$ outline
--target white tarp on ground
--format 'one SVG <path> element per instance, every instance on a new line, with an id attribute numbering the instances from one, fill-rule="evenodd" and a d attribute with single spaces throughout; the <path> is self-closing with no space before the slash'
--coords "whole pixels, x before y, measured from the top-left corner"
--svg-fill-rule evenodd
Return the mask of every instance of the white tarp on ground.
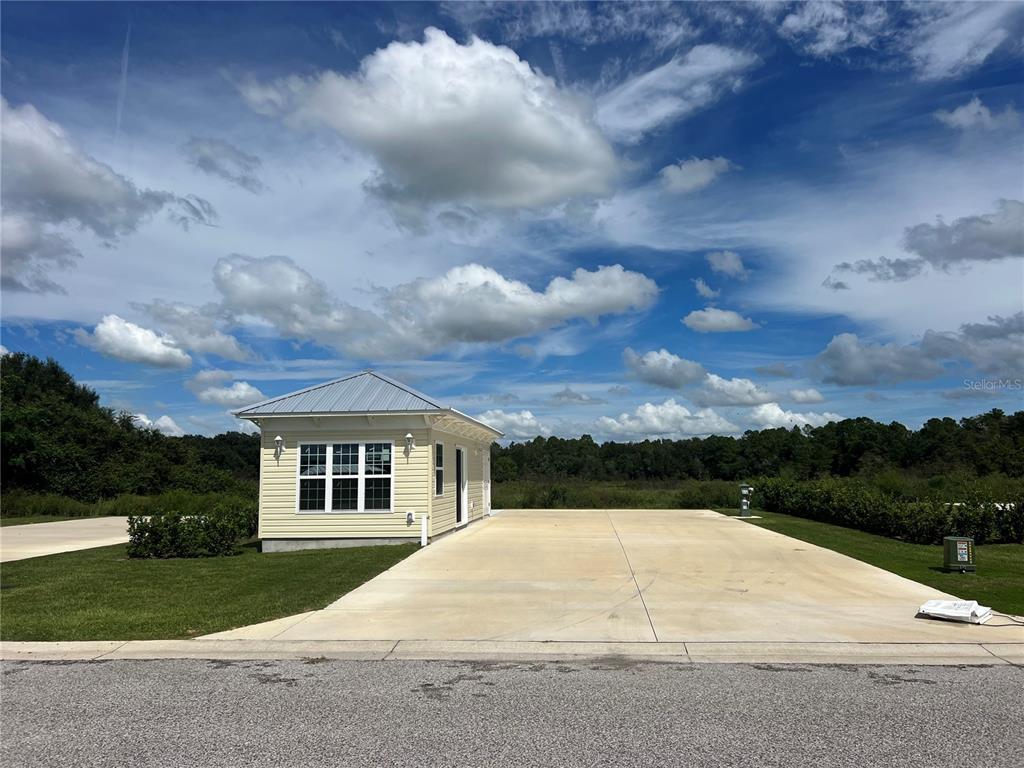
<path id="1" fill-rule="evenodd" d="M 978 624 L 984 624 L 991 616 L 991 608 L 979 605 L 978 601 L 930 600 L 920 606 L 919 614 L 929 617 Z"/>

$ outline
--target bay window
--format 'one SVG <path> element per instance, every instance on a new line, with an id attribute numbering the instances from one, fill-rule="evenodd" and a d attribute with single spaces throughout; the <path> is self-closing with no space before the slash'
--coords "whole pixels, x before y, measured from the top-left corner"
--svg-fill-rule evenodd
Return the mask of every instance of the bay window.
<path id="1" fill-rule="evenodd" d="M 393 482 L 393 443 L 387 442 L 333 442 L 329 443 L 299 443 L 297 512 L 387 512 L 392 510 Z"/>

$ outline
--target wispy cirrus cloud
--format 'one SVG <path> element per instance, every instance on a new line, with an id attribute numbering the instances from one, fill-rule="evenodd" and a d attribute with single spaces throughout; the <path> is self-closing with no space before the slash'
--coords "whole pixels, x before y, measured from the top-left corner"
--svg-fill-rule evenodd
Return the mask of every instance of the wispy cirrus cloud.
<path id="1" fill-rule="evenodd" d="M 936 81 L 962 77 L 981 66 L 987 59 L 1020 32 L 1022 21 L 1021 8 L 1013 3 L 925 3 L 907 4 L 855 3 L 832 0 L 763 6 L 763 13 L 775 17 L 779 34 L 803 54 L 822 59 L 851 58 L 860 64 L 910 69 L 919 80 Z"/>
<path id="2" fill-rule="evenodd" d="M 746 73 L 758 63 L 757 56 L 748 52 L 716 44 L 697 45 L 662 65 L 626 80 L 598 98 L 596 118 L 603 131 L 616 142 L 635 144 L 652 132 L 665 128 L 709 106 L 730 92 L 740 88 Z"/>
<path id="3" fill-rule="evenodd" d="M 56 274 L 74 267 L 81 254 L 68 235 L 69 230 L 87 231 L 111 245 L 124 235 L 132 233 L 161 209 L 186 231 L 193 224 L 210 224 L 217 216 L 211 204 L 201 197 L 135 187 L 135 183 L 82 151 L 60 125 L 50 120 L 30 104 L 12 106 L 0 96 L 2 173 L 3 237 L 2 283 L 4 290 L 39 293 L 62 293 L 65 289 L 53 279 Z"/>
<path id="4" fill-rule="evenodd" d="M 262 162 L 258 156 L 247 153 L 228 142 L 217 138 L 192 136 L 183 146 L 182 150 L 189 162 L 195 167 L 207 174 L 215 176 L 255 194 L 265 191 L 265 186 L 259 177 Z"/>

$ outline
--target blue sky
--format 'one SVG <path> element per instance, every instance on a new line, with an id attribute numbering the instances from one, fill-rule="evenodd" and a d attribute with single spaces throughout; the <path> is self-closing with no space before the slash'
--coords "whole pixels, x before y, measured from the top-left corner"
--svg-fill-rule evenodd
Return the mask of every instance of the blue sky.
<path id="1" fill-rule="evenodd" d="M 4 349 L 54 357 L 101 394 L 103 402 L 171 434 L 240 428 L 229 409 L 372 366 L 487 420 L 518 440 L 549 433 L 623 440 L 742 432 L 866 415 L 916 426 L 928 418 L 1019 408 L 1024 367 L 1024 149 L 1021 126 L 1023 5 L 1015 4 L 692 3 L 688 4 L 424 4 L 6 3 L 2 6 L 3 184 L 2 342 Z"/>

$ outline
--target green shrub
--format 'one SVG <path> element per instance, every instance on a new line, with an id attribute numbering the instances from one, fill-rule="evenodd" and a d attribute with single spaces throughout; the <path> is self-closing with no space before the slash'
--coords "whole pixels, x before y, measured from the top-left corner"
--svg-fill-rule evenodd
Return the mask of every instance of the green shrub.
<path id="1" fill-rule="evenodd" d="M 954 492 L 938 482 L 922 490 L 923 499 L 907 499 L 905 495 L 856 479 L 834 479 L 800 482 L 784 479 L 764 478 L 755 483 L 755 504 L 765 510 L 829 523 L 916 543 L 931 544 L 940 543 L 943 537 L 954 535 L 974 537 L 976 543 L 1024 543 L 1024 498 L 1017 481 L 993 482 L 990 478 L 977 482 L 958 480 Z"/>
<path id="2" fill-rule="evenodd" d="M 255 535 L 258 515 L 255 503 L 236 500 L 215 504 L 201 511 L 193 510 L 185 511 L 170 505 L 158 507 L 146 515 L 131 515 L 128 520 L 129 543 L 127 551 L 130 558 L 157 558 L 223 556 L 237 553 L 239 543 Z"/>

